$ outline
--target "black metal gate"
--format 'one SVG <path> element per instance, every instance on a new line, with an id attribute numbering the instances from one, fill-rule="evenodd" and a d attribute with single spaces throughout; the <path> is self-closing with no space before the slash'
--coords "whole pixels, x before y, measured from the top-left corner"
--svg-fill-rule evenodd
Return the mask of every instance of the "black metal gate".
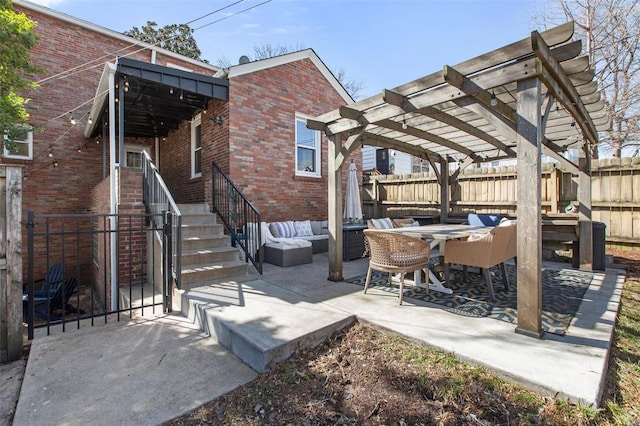
<path id="1" fill-rule="evenodd" d="M 119 321 L 122 316 L 133 317 L 170 311 L 173 280 L 170 272 L 172 265 L 170 229 L 171 214 L 165 212 L 161 214 L 55 214 L 37 215 L 28 210 L 27 231 L 27 281 L 24 285 L 23 304 L 23 318 L 28 326 L 28 338 L 33 340 L 35 328 L 46 328 L 47 334 L 55 327 L 63 331 L 68 327 L 94 324 L 99 322 Z"/>

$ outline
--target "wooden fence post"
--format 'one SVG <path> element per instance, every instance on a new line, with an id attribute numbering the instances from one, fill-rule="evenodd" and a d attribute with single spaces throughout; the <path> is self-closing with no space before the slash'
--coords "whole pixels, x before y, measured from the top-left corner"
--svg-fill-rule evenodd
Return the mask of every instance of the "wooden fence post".
<path id="1" fill-rule="evenodd" d="M 22 355 L 23 338 L 22 323 L 22 256 L 21 229 L 22 169 L 18 167 L 0 166 L 0 362 L 7 362 L 19 359 Z"/>

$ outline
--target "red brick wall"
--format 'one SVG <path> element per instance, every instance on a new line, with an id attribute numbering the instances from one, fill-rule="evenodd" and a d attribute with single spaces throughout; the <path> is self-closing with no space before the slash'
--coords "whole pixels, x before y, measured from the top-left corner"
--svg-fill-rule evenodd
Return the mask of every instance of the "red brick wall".
<path id="1" fill-rule="evenodd" d="M 27 104 L 31 116 L 29 123 L 39 129 L 34 134 L 33 161 L 2 159 L 6 164 L 24 164 L 24 211 L 31 209 L 40 213 L 81 213 L 91 209 L 91 190 L 103 179 L 103 143 L 99 144 L 85 138 L 83 133 L 105 62 L 114 62 L 117 56 L 127 55 L 140 47 L 132 48 L 127 42 L 86 29 L 19 6 L 14 6 L 15 10 L 26 13 L 29 18 L 38 22 L 35 31 L 40 37 L 38 45 L 32 50 L 32 61 L 44 69 L 44 73 L 35 77 L 40 83 L 40 88 L 26 95 L 32 100 Z M 156 64 L 165 65 L 170 62 L 208 75 L 212 75 L 212 70 L 157 53 Z M 150 62 L 151 52 L 144 49 L 128 57 Z M 73 115 L 77 122 L 74 127 L 70 122 L 70 116 L 64 113 L 80 106 Z M 77 67 L 77 71 L 66 72 Z M 50 149 L 54 157 L 48 156 Z"/>
<path id="2" fill-rule="evenodd" d="M 243 190 L 262 213 L 263 220 L 270 221 L 289 219 L 327 219 L 327 155 L 328 139 L 323 135 L 322 141 L 321 168 L 322 178 L 315 178 L 295 176 L 295 113 L 313 117 L 335 109 L 345 102 L 310 60 L 307 59 L 232 78 L 230 82 L 229 121 L 230 177 Z M 352 156 L 361 171 L 361 153 L 359 148 Z M 343 175 L 345 186 L 347 174 L 345 166 Z"/>
<path id="3" fill-rule="evenodd" d="M 206 112 L 201 112 L 202 169 L 201 177 L 191 178 L 191 122 L 183 122 L 179 129 L 171 133 L 167 139 L 161 142 L 160 150 L 159 169 L 176 202 L 181 203 L 200 203 L 211 199 L 211 162 L 215 161 L 220 167 L 228 168 L 229 161 L 228 152 L 228 106 L 226 102 L 221 100 L 211 100 L 208 105 Z M 226 119 L 220 124 L 214 124 L 210 119 L 215 116 L 222 116 Z"/>
<path id="4" fill-rule="evenodd" d="M 128 168 L 121 168 L 119 172 L 120 196 L 118 207 L 119 216 L 118 221 L 119 278 L 119 287 L 144 283 L 146 279 L 146 266 L 147 235 L 143 231 L 146 227 L 145 207 L 143 203 L 142 184 L 142 169 Z"/>
<path id="5" fill-rule="evenodd" d="M 109 266 L 111 261 L 110 252 L 110 237 L 104 233 L 108 232 L 109 220 L 107 216 L 101 216 L 108 214 L 110 210 L 110 179 L 106 178 L 93 188 L 91 195 L 92 202 L 91 207 L 92 213 L 100 215 L 96 219 L 96 226 L 95 231 L 98 231 L 97 246 L 97 264 L 91 259 L 91 274 L 88 278 L 99 296 L 100 301 L 104 304 L 106 300 L 110 297 L 110 280 L 111 278 Z"/>
<path id="6" fill-rule="evenodd" d="M 131 47 L 130 43 L 14 4 L 15 11 L 24 13 L 38 24 L 34 30 L 40 37 L 38 44 L 31 52 L 32 62 L 45 70 L 33 79 L 40 82 L 40 88 L 24 95 L 31 99 L 27 106 L 30 116 L 29 123 L 38 129 L 34 133 L 33 160 L 1 159 L 5 164 L 19 164 L 24 167 L 23 210 L 25 217 L 28 210 L 33 210 L 37 213 L 82 213 L 96 210 L 106 198 L 108 208 L 108 185 L 103 182 L 103 149 L 109 150 L 108 143 L 85 139 L 83 132 L 106 61 L 114 62 L 119 55 L 150 62 L 151 50 L 144 50 L 128 55 L 141 47 Z M 156 57 L 156 64 L 165 65 L 170 62 L 210 76 L 213 70 L 158 53 Z M 77 108 L 73 115 L 78 124 L 71 126 L 70 115 L 64 113 Z M 79 261 L 83 264 L 90 264 L 90 250 L 86 250 L 87 258 Z M 101 185 L 100 189 L 93 193 L 96 185 Z M 22 237 L 26 242 L 26 229 Z"/>

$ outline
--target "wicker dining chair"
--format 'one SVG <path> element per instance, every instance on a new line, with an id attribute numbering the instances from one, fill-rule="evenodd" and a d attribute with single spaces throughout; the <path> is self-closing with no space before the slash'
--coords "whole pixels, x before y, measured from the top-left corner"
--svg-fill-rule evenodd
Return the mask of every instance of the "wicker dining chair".
<path id="1" fill-rule="evenodd" d="M 369 286 L 373 269 L 389 273 L 389 284 L 391 281 L 391 274 L 396 273 L 400 273 L 400 289 L 399 293 L 400 305 L 402 303 L 405 273 L 419 271 L 429 266 L 430 247 L 428 243 L 418 238 L 380 230 L 365 229 L 364 233 L 370 256 L 368 269 L 364 292 L 365 295 Z"/>
<path id="2" fill-rule="evenodd" d="M 517 231 L 516 224 L 507 226 L 497 226 L 487 233 L 476 239 L 448 241 L 445 246 L 444 256 L 445 268 L 445 280 L 449 282 L 450 264 L 457 264 L 463 266 L 463 281 L 467 282 L 467 270 L 469 266 L 481 268 L 483 273 L 490 298 L 495 301 L 495 298 L 490 268 L 499 264 L 501 271 L 505 291 L 509 292 L 509 283 L 505 265 L 506 261 L 516 256 Z"/>

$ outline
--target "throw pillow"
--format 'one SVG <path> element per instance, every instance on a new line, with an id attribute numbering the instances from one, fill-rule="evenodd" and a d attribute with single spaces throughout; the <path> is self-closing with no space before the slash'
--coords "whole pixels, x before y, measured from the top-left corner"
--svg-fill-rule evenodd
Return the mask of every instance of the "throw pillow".
<path id="1" fill-rule="evenodd" d="M 415 221 L 414 221 L 411 223 L 402 224 L 402 227 L 413 227 L 420 226 L 419 222 Z"/>
<path id="2" fill-rule="evenodd" d="M 376 229 L 390 229 L 394 228 L 393 224 L 390 218 L 382 218 L 380 219 L 371 219 Z"/>
<path id="3" fill-rule="evenodd" d="M 322 222 L 320 221 L 310 221 L 311 228 L 314 235 L 320 235 L 322 232 Z"/>
<path id="4" fill-rule="evenodd" d="M 296 233 L 296 236 L 313 236 L 314 234 L 312 230 L 310 221 L 308 220 L 304 220 L 306 221 L 295 221 L 294 224 L 295 229 Z"/>
<path id="5" fill-rule="evenodd" d="M 293 221 L 287 221 L 283 222 L 274 222 L 277 229 L 278 236 L 277 238 L 292 238 L 296 236 L 296 230 Z"/>
<path id="6" fill-rule="evenodd" d="M 325 220 L 321 222 L 322 226 L 322 229 L 321 234 L 325 234 L 324 235 L 328 234 L 328 220 Z"/>
<path id="7" fill-rule="evenodd" d="M 271 233 L 274 238 L 279 238 L 280 236 L 278 232 L 278 229 L 275 222 L 273 222 L 269 224 L 269 229 Z"/>

